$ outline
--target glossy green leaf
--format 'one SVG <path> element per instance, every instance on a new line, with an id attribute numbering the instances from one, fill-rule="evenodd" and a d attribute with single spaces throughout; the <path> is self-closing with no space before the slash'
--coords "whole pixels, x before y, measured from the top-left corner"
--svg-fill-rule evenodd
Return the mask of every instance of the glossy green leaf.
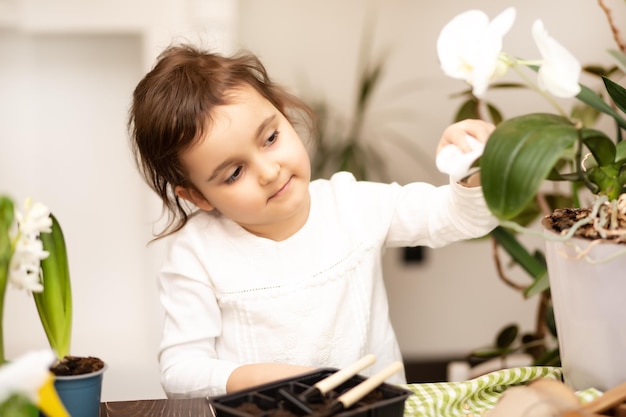
<path id="1" fill-rule="evenodd" d="M 11 244 L 9 235 L 14 216 L 14 206 L 12 201 L 9 197 L 0 196 L 0 285 L 2 288 L 6 285 L 1 280 L 2 274 L 6 274 L 9 262 L 12 255 Z"/>
<path id="2" fill-rule="evenodd" d="M 548 289 L 549 289 L 550 285 L 549 280 L 549 276 L 546 269 L 546 271 L 543 275 L 536 277 L 532 284 L 524 290 L 524 297 L 528 298 L 532 297 L 541 293 Z"/>
<path id="3" fill-rule="evenodd" d="M 605 101 L 596 93 L 594 91 L 583 85 L 581 85 L 581 91 L 576 97 L 580 100 L 586 104 L 599 111 L 612 117 L 622 128 L 626 128 L 626 120 L 612 107 Z"/>
<path id="4" fill-rule="evenodd" d="M 603 77 L 603 80 L 608 93 L 616 105 L 622 112 L 626 112 L 626 90 L 625 88 L 606 77 Z"/>
<path id="5" fill-rule="evenodd" d="M 490 117 L 491 121 L 494 125 L 497 125 L 501 123 L 504 118 L 502 114 L 497 107 L 490 103 L 486 104 Z"/>
<path id="6" fill-rule="evenodd" d="M 481 179 L 485 200 L 490 209 L 498 218 L 508 220 L 519 214 L 535 195 L 543 182 L 565 151 L 576 143 L 578 136 L 577 130 L 566 118 L 549 114 L 530 114 L 507 120 L 498 125 L 487 143 L 480 163 L 481 171 Z"/>
<path id="7" fill-rule="evenodd" d="M 546 275 L 546 266 L 545 262 L 543 263 L 529 252 L 519 241 L 513 233 L 499 225 L 491 233 L 492 237 L 496 240 L 499 246 L 511 257 L 513 261 L 521 267 L 535 280 L 540 277 Z"/>
<path id="8" fill-rule="evenodd" d="M 590 129 L 585 129 L 583 133 L 584 139 L 583 138 L 584 143 L 590 151 L 600 167 L 601 166 L 609 165 L 614 163 L 616 159 L 616 146 L 612 140 L 602 132 Z"/>
<path id="9" fill-rule="evenodd" d="M 3 323 L 3 318 L 5 294 L 8 280 L 8 270 L 13 251 L 10 236 L 10 231 L 14 216 L 14 206 L 12 200 L 5 196 L 0 196 L 0 323 Z M 3 326 L 0 326 L 0 365 L 5 362 L 4 341 Z"/>

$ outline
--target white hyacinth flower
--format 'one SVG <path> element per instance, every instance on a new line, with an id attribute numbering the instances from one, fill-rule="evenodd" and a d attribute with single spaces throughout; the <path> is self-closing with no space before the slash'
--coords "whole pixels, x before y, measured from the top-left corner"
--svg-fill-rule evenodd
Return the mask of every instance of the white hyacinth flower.
<path id="1" fill-rule="evenodd" d="M 532 27 L 532 35 L 538 48 L 543 60 L 538 73 L 538 84 L 539 88 L 550 93 L 556 97 L 567 98 L 575 97 L 580 92 L 581 88 L 579 84 L 579 80 L 581 72 L 581 64 L 570 52 L 553 38 L 549 36 L 541 20 L 536 20 Z"/>
<path id="2" fill-rule="evenodd" d="M 39 233 L 47 233 L 51 232 L 52 221 L 49 209 L 44 205 L 38 202 L 33 203 L 31 199 L 27 199 L 24 204 L 25 209 L 23 214 L 17 211 L 15 215 L 17 220 L 18 228 L 14 251 L 13 255 L 10 262 L 9 273 L 9 281 L 18 288 L 34 292 L 40 292 L 44 290 L 40 280 L 41 261 L 49 256 L 48 252 L 43 250 L 43 245 L 39 237 Z"/>
<path id="3" fill-rule="evenodd" d="M 50 216 L 50 211 L 47 206 L 39 202 L 34 202 L 29 197 L 24 204 L 24 212 L 23 214 L 18 211 L 15 214 L 21 233 L 28 234 L 50 233 L 52 225 L 52 220 Z"/>
<path id="4" fill-rule="evenodd" d="M 437 51 L 441 67 L 445 74 L 453 78 L 464 80 L 473 86 L 473 94 L 478 97 L 482 97 L 486 91 L 490 82 L 506 73 L 507 67 L 500 59 L 503 38 L 513 25 L 516 15 L 515 8 L 507 8 L 490 22 L 488 16 L 480 10 L 472 10 L 459 14 L 454 18 L 442 29 L 437 42 Z"/>

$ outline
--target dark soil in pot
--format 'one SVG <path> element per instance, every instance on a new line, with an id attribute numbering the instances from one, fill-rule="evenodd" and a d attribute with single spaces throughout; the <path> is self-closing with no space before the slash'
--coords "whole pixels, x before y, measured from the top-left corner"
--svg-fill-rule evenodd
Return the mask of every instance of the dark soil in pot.
<path id="1" fill-rule="evenodd" d="M 548 215 L 542 220 L 542 224 L 547 230 L 551 230 L 558 234 L 564 233 L 581 220 L 589 216 L 592 211 L 590 208 L 566 208 L 562 209 L 556 209 L 552 214 Z M 614 236 L 607 236 L 603 237 L 598 230 L 594 226 L 594 222 L 582 225 L 576 232 L 575 237 L 591 240 L 596 240 L 601 239 L 608 242 L 626 244 L 626 235 L 615 233 Z M 619 228 L 623 230 L 626 229 L 626 221 L 620 217 L 619 222 Z"/>
<path id="2" fill-rule="evenodd" d="M 50 368 L 51 372 L 58 376 L 72 376 L 85 374 L 98 371 L 104 367 L 104 363 L 101 359 L 94 357 L 86 357 L 66 356 L 57 364 Z"/>

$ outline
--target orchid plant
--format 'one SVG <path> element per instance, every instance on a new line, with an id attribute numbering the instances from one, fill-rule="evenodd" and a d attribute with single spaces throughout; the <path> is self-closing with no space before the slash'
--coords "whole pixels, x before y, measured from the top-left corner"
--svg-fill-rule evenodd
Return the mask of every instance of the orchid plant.
<path id="1" fill-rule="evenodd" d="M 483 11 L 471 10 L 454 17 L 442 30 L 438 39 L 437 50 L 442 70 L 448 76 L 468 82 L 470 99 L 462 107 L 457 117 L 481 117 L 481 105 L 491 87 L 527 87 L 539 93 L 554 109 L 554 113 L 530 113 L 504 120 L 496 107 L 487 102 L 487 110 L 496 127 L 483 151 L 461 156 L 440 169 L 465 176 L 480 169 L 484 197 L 489 208 L 502 224 L 491 234 L 495 240 L 533 279 L 532 284 L 523 288 L 526 298 L 541 293 L 540 316 L 545 317 L 549 298 L 547 268 L 541 254 L 529 252 L 515 237 L 516 232 L 540 233 L 547 239 L 569 239 L 580 227 L 593 225 L 594 237 L 621 242 L 626 241 L 626 230 L 620 229 L 626 220 L 626 142 L 622 140 L 626 122 L 626 89 L 608 76 L 626 72 L 626 50 L 608 10 L 600 0 L 619 48 L 608 52 L 615 61 L 615 70 L 594 72 L 602 78 L 603 92 L 599 93 L 579 82 L 583 67 L 571 53 L 548 33 L 541 20 L 535 20 L 530 31 L 541 59 L 525 60 L 502 51 L 504 37 L 514 24 L 517 11 L 510 7 L 491 20 Z M 561 237 L 527 228 L 543 206 L 544 214 L 549 214 L 556 200 L 570 208 L 586 206 L 586 215 Z M 550 202 L 543 190 L 547 180 L 571 185 L 569 192 L 554 195 Z M 498 346 L 507 350 L 516 333 L 516 328 L 507 328 L 498 337 Z M 612 122 L 610 135 L 593 127 L 602 116 Z M 521 78 L 522 83 L 497 83 L 511 70 Z M 577 105 L 568 113 L 559 103 L 575 97 Z M 587 204 L 581 203 L 585 195 L 593 197 Z"/>
<path id="2" fill-rule="evenodd" d="M 16 210 L 12 200 L 5 196 L 0 196 L 0 364 L 6 362 L 4 347 L 3 316 L 6 291 L 9 283 L 16 288 L 32 292 L 41 322 L 50 345 L 59 360 L 69 354 L 71 336 L 72 304 L 70 280 L 66 248 L 63 234 L 58 222 L 45 205 L 27 198 L 23 212 Z"/>
<path id="3" fill-rule="evenodd" d="M 490 22 L 484 12 L 472 10 L 456 17 L 441 31 L 437 47 L 442 69 L 448 76 L 464 80 L 470 84 L 474 95 L 479 98 L 484 96 L 490 83 L 512 69 L 519 73 L 528 86 L 537 91 L 554 106 L 557 114 L 539 113 L 527 114 L 504 121 L 497 126 L 476 166 L 480 167 L 485 198 L 491 211 L 504 222 L 520 214 L 537 193 L 544 180 L 580 182 L 593 193 L 614 206 L 625 188 L 626 170 L 621 170 L 626 162 L 626 144 L 622 144 L 622 129 L 626 129 L 626 120 L 622 114 L 626 109 L 626 89 L 607 77 L 603 77 L 606 92 L 611 99 L 610 104 L 591 89 L 579 83 L 581 65 L 576 58 L 547 33 L 541 20 L 536 20 L 532 27 L 532 35 L 543 58 L 531 61 L 523 60 L 501 51 L 503 36 L 510 30 L 515 18 L 515 9 L 508 8 Z M 554 98 L 576 98 L 597 111 L 613 118 L 616 128 L 615 140 L 603 132 L 584 125 L 583 121 L 568 114 Z M 623 51 L 611 51 L 619 65 L 626 66 L 626 56 Z M 525 67 L 537 72 L 536 83 L 523 71 Z"/>

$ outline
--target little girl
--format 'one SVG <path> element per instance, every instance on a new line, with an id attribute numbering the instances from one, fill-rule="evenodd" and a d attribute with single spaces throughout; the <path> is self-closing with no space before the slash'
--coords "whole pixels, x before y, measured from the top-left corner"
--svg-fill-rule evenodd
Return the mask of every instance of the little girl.
<path id="1" fill-rule="evenodd" d="M 293 127 L 298 116 L 312 116 L 306 105 L 271 81 L 257 57 L 245 54 L 225 58 L 187 45 L 171 46 L 159 56 L 156 65 L 135 88 L 129 120 L 133 151 L 140 171 L 170 213 L 168 226 L 158 237 L 168 236 L 168 251 L 159 275 L 160 299 L 166 315 L 159 357 L 162 387 L 169 398 L 217 395 L 324 367 L 341 368 L 372 352 L 378 358 L 375 365 L 361 373 L 368 376 L 402 357 L 388 314 L 388 304 L 382 275 L 381 258 L 384 248 L 421 245 L 437 247 L 456 241 L 483 236 L 496 225 L 484 202 L 476 177 L 467 184 L 453 183 L 439 187 L 424 183 L 403 185 L 356 181 L 352 174 L 341 171 L 328 180 L 310 181 L 310 160 L 304 145 Z M 463 137 L 469 134 L 484 144 L 494 126 L 471 119 L 446 128 L 438 148 L 453 143 L 464 151 L 470 151 Z M 399 374 L 389 382 L 403 383 L 405 377 Z"/>

